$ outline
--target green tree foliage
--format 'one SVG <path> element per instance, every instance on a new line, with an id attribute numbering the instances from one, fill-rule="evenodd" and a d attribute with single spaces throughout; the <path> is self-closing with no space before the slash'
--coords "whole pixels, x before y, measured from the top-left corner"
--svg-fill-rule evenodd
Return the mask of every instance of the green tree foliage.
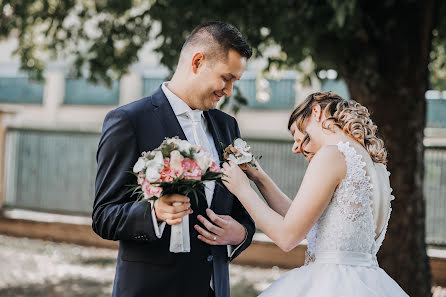
<path id="1" fill-rule="evenodd" d="M 18 38 L 19 45 L 15 53 L 21 58 L 21 68 L 35 78 L 41 78 L 45 63 L 44 58 L 53 58 L 75 57 L 73 70 L 76 75 L 86 74 L 91 81 L 108 83 L 125 73 L 130 65 L 137 61 L 137 53 L 148 40 L 154 22 L 158 21 L 162 26 L 157 36 L 162 41 L 155 51 L 161 54 L 161 63 L 173 70 L 178 59 L 181 46 L 188 34 L 197 24 L 211 20 L 222 20 L 236 25 L 249 39 L 250 44 L 255 48 L 257 56 L 261 56 L 266 47 L 272 43 L 279 44 L 283 52 L 275 57 L 269 57 L 270 65 L 289 68 L 299 68 L 299 63 L 310 55 L 316 63 L 316 70 L 334 68 L 342 75 L 347 73 L 369 81 L 371 88 L 379 82 L 379 76 L 373 69 L 377 61 L 373 44 L 391 38 L 390 31 L 397 29 L 396 20 L 392 16 L 398 12 L 400 2 L 417 2 L 388 0 L 377 3 L 353 0 L 297 1 L 274 0 L 244 1 L 150 1 L 136 0 L 132 1 L 100 0 L 95 1 L 57 0 L 48 1 L 28 0 L 1 0 L 0 5 L 0 39 L 14 36 Z M 437 12 L 430 68 L 434 86 L 446 78 L 445 68 L 446 21 L 440 14 L 446 10 L 444 0 Z"/>
<path id="2" fill-rule="evenodd" d="M 32 79 L 42 79 L 42 72 L 45 67 L 45 60 L 52 59 L 64 59 L 74 57 L 72 73 L 75 77 L 87 76 L 91 82 L 100 82 L 111 85 L 112 81 L 125 73 L 131 64 L 137 61 L 137 53 L 149 39 L 149 34 L 152 24 L 149 14 L 148 4 L 144 5 L 144 1 L 118 1 L 114 0 L 92 1 L 59 0 L 45 1 L 23 0 L 2 0 L 0 4 L 0 38 L 17 37 L 19 41 L 18 47 L 15 53 L 21 60 L 21 70 L 27 71 Z"/>

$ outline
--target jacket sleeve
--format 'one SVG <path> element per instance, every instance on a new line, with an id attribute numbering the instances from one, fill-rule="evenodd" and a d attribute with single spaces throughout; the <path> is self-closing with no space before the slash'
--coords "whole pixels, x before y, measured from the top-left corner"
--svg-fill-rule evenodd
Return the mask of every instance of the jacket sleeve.
<path id="1" fill-rule="evenodd" d="M 232 246 L 235 251 L 230 258 L 230 262 L 234 259 L 244 250 L 251 244 L 253 236 L 256 230 L 255 224 L 254 222 L 246 210 L 239 201 L 235 197 L 231 216 L 246 228 L 247 234 L 245 241 L 239 246 Z M 237 138 L 241 137 L 238 125 L 234 118 L 235 128 L 235 134 Z"/>
<path id="2" fill-rule="evenodd" d="M 136 195 L 132 197 L 130 193 L 126 193 L 129 189 L 129 185 L 137 183 L 136 177 L 131 173 L 134 165 L 141 153 L 138 149 L 135 131 L 130 122 L 126 113 L 121 110 L 114 110 L 108 113 L 104 121 L 101 138 L 98 146 L 97 157 L 97 172 L 95 186 L 95 197 L 92 216 L 92 228 L 101 238 L 112 240 L 125 240 L 152 241 L 157 239 L 154 229 L 150 206 L 149 202 L 135 202 Z"/>

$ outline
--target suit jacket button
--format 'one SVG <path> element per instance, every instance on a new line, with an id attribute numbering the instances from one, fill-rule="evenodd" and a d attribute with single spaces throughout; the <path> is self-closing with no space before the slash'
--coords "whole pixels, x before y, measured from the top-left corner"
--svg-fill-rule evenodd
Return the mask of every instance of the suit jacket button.
<path id="1" fill-rule="evenodd" d="M 208 263 L 209 262 L 213 261 L 213 256 L 211 255 L 210 254 L 207 258 Z"/>

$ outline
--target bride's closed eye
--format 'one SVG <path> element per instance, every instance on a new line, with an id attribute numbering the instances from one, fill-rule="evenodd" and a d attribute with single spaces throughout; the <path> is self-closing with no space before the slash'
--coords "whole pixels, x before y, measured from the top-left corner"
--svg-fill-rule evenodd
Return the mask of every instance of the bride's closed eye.
<path id="1" fill-rule="evenodd" d="M 314 153 L 309 151 L 305 150 L 305 147 L 310 143 L 311 139 L 309 135 L 310 134 L 306 134 L 302 142 L 301 141 L 301 145 L 299 149 L 299 150 L 304 156 L 307 160 L 309 162 L 310 162 L 314 155 Z"/>
<path id="2" fill-rule="evenodd" d="M 297 145 L 298 143 L 298 152 L 301 153 L 305 154 L 304 146 L 305 146 L 309 143 L 310 139 L 309 135 L 307 134 L 306 134 L 303 139 L 303 140 L 298 142 Z"/>

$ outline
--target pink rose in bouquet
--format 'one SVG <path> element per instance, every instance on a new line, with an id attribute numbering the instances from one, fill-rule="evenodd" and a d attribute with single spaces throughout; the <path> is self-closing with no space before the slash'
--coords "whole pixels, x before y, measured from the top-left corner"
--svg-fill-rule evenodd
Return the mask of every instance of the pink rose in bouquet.
<path id="1" fill-rule="evenodd" d="M 162 188 L 155 186 L 151 184 L 147 181 L 144 181 L 142 184 L 142 189 L 144 193 L 144 196 L 151 197 L 157 197 L 159 198 L 162 191 Z"/>
<path id="2" fill-rule="evenodd" d="M 188 179 L 200 180 L 201 178 L 201 174 L 202 170 L 198 164 L 197 163 L 197 162 L 188 158 L 185 158 L 182 162 L 182 166 L 185 178 Z"/>

